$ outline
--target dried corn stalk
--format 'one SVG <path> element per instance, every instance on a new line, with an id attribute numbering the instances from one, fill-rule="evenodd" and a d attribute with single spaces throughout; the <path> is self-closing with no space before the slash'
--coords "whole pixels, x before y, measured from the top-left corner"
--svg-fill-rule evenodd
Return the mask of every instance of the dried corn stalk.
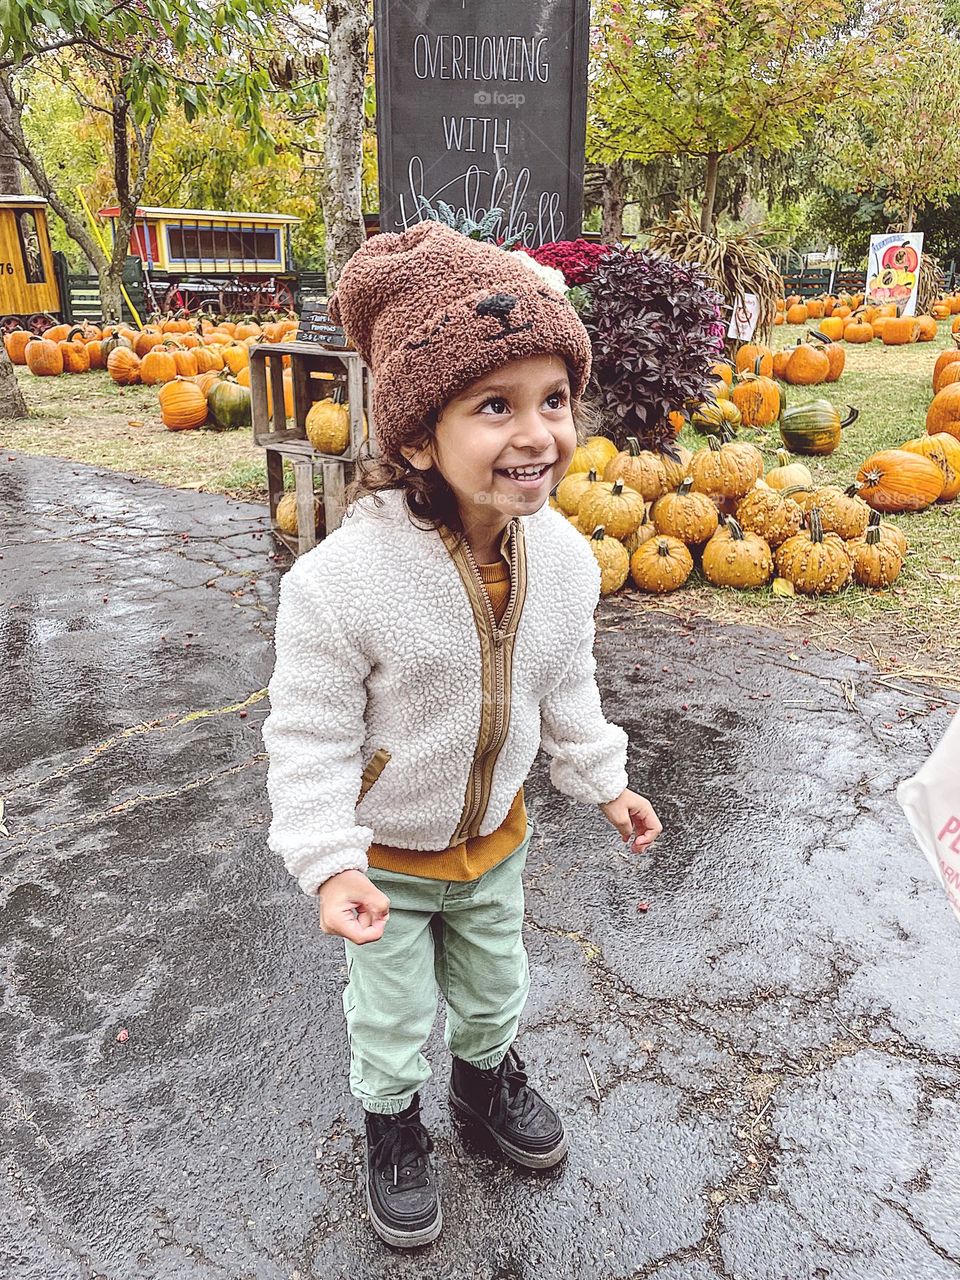
<path id="1" fill-rule="evenodd" d="M 937 259 L 931 255 L 923 253 L 920 262 L 916 314 L 921 315 L 929 314 L 934 303 L 938 301 L 944 290 L 944 276 Z"/>
<path id="2" fill-rule="evenodd" d="M 700 230 L 699 218 L 690 205 L 685 203 L 664 223 L 654 226 L 649 232 L 649 248 L 683 263 L 698 264 L 732 309 L 738 296 L 754 294 L 761 305 L 754 339 L 763 342 L 769 341 L 777 308 L 777 299 L 783 296 L 782 277 L 765 251 L 749 233 L 727 236 L 721 234 L 707 235 Z"/>

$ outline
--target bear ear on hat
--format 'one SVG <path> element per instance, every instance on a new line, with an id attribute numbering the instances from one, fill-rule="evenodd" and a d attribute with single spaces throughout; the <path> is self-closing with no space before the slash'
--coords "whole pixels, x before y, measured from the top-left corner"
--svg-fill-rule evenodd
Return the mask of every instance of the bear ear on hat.
<path id="1" fill-rule="evenodd" d="M 328 316 L 332 323 L 339 325 L 342 323 L 338 296 L 336 292 L 328 299 L 327 308 Z"/>

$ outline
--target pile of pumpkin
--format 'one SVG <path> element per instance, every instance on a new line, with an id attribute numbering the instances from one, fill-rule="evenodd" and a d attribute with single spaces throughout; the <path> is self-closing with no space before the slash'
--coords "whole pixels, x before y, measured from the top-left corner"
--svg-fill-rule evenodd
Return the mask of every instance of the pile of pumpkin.
<path id="1" fill-rule="evenodd" d="M 960 294 L 947 297 L 932 305 L 930 314 L 910 317 L 900 316 L 898 306 L 892 303 L 864 306 L 864 296 L 842 294 L 837 297 L 826 295 L 819 299 L 802 300 L 797 296 L 780 300 L 774 324 L 806 325 L 815 320 L 819 321 L 817 333 L 834 342 L 843 341 L 853 344 L 865 344 L 878 337 L 886 345 L 899 345 L 935 340 L 938 332 L 938 322 L 954 316 L 951 332 L 960 333 Z"/>
<path id="2" fill-rule="evenodd" d="M 754 445 L 723 436 L 711 437 L 707 447 L 694 453 L 676 444 L 676 458 L 640 449 L 634 438 L 622 452 L 607 437 L 591 436 L 575 453 L 571 466 L 549 501 L 586 537 L 601 569 L 601 593 L 617 591 L 629 578 L 640 591 L 665 593 L 685 585 L 698 558 L 704 578 L 713 585 L 745 589 L 764 587 L 777 576 L 780 591 L 813 595 L 836 593 L 852 581 L 869 588 L 887 588 L 900 574 L 908 545 L 902 531 L 871 508 L 855 490 L 832 485 L 816 486 L 808 469 L 781 451 L 777 465 L 765 473 L 763 456 Z"/>

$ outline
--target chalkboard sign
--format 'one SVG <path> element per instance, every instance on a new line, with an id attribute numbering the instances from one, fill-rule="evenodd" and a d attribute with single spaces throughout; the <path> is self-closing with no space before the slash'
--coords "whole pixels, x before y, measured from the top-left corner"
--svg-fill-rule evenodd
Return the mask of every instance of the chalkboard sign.
<path id="1" fill-rule="evenodd" d="M 343 328 L 333 323 L 329 318 L 326 305 L 321 304 L 312 304 L 301 312 L 296 338 L 297 342 L 314 344 L 325 348 L 346 349 L 349 345 Z"/>
<path id="2" fill-rule="evenodd" d="M 581 235 L 590 0 L 406 0 L 401 4 L 385 0 L 375 6 L 381 231 L 399 231 L 421 221 L 420 198 L 425 197 L 435 209 L 440 200 L 477 221 L 491 208 L 503 209 L 497 236 L 520 235 L 527 247 Z"/>

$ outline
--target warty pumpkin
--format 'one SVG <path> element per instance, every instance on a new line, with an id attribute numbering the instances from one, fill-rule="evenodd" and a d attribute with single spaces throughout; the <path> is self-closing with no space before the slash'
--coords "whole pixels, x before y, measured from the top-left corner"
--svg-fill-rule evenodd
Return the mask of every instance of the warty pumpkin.
<path id="1" fill-rule="evenodd" d="M 598 564 L 601 574 L 600 594 L 606 595 L 619 589 L 626 580 L 630 567 L 630 556 L 623 544 L 613 536 L 607 536 L 603 526 L 599 525 L 588 535 L 588 545 Z"/>
<path id="2" fill-rule="evenodd" d="M 637 491 L 624 485 L 622 477 L 612 482 L 600 481 L 590 487 L 582 496 L 578 513 L 578 523 L 585 530 L 602 524 L 607 535 L 620 540 L 637 529 L 643 520 L 646 510 L 645 501 Z"/>
<path id="3" fill-rule="evenodd" d="M 754 533 L 763 538 L 772 547 L 778 546 L 789 537 L 798 532 L 802 526 L 804 514 L 800 507 L 792 498 L 785 496 L 774 488 L 754 488 L 740 501 L 736 509 L 736 521 L 745 532 Z"/>
<path id="4" fill-rule="evenodd" d="M 627 451 L 619 452 L 605 467 L 602 478 L 606 481 L 613 481 L 619 478 L 642 495 L 645 501 L 653 501 L 667 489 L 666 473 L 659 457 L 653 452 L 641 449 L 639 442 L 636 437 L 627 437 Z"/>
<path id="5" fill-rule="evenodd" d="M 556 488 L 556 502 L 565 515 L 576 515 L 583 497 L 588 488 L 598 481 L 599 477 L 595 469 L 588 472 L 567 472 Z"/>
<path id="6" fill-rule="evenodd" d="M 850 581 L 852 573 L 852 558 L 844 541 L 836 533 L 825 533 L 822 526 L 819 509 L 815 507 L 809 512 L 809 527 L 786 540 L 774 553 L 777 573 L 791 583 L 798 592 L 812 595 L 837 593 Z"/>
<path id="7" fill-rule="evenodd" d="M 640 590 L 651 593 L 660 594 L 676 590 L 686 582 L 693 568 L 693 560 L 689 550 L 683 542 L 673 537 L 658 534 L 646 542 L 629 557 L 629 572 L 634 585 Z"/>
<path id="8" fill-rule="evenodd" d="M 278 529 L 289 536 L 298 536 L 299 531 L 297 497 L 296 492 L 287 492 L 278 501 L 275 517 L 276 524 Z M 314 523 L 315 529 L 319 529 L 321 524 L 322 510 L 319 499 L 314 497 L 313 501 L 314 509 Z"/>
<path id="9" fill-rule="evenodd" d="M 944 487 L 937 502 L 949 502 L 956 498 L 960 492 L 960 441 L 946 432 L 909 439 L 898 447 L 906 451 L 920 454 L 930 459 L 940 468 L 944 477 Z"/>
<path id="10" fill-rule="evenodd" d="M 314 402 L 307 413 L 305 423 L 307 438 L 314 449 L 321 453 L 340 455 L 346 450 L 350 439 L 350 419 L 348 407 L 331 399 L 322 399 Z"/>
<path id="11" fill-rule="evenodd" d="M 720 400 L 702 402 L 693 409 L 690 415 L 690 421 L 696 432 L 703 435 L 718 434 L 726 425 L 735 430 L 740 425 L 742 420 L 740 411 L 733 401 L 729 398 Z"/>
<path id="12" fill-rule="evenodd" d="M 674 492 L 663 495 L 652 505 L 652 520 L 658 532 L 678 539 L 688 545 L 706 542 L 716 532 L 718 525 L 718 512 L 715 504 L 707 494 L 692 491 L 693 479 L 687 475 Z"/>
<path id="13" fill-rule="evenodd" d="M 162 420 L 167 428 L 172 431 L 195 429 L 201 426 L 207 419 L 208 407 L 206 398 L 200 387 L 181 378 L 177 378 L 162 385 L 158 394 Z"/>
<path id="14" fill-rule="evenodd" d="M 856 484 L 844 490 L 838 486 L 828 485 L 817 488 L 813 505 L 819 510 L 822 526 L 825 532 L 834 532 L 844 540 L 861 536 L 868 526 L 870 509 L 862 498 L 858 497 Z"/>
<path id="15" fill-rule="evenodd" d="M 862 464 L 856 477 L 860 495 L 873 509 L 886 514 L 922 510 L 936 501 L 944 489 L 944 474 L 936 463 L 923 455 L 899 449 L 890 449 L 876 452 Z"/>
<path id="16" fill-rule="evenodd" d="M 848 404 L 848 415 L 842 419 L 836 407 L 826 399 L 818 399 L 807 403 L 786 408 L 781 416 L 780 433 L 786 447 L 793 452 L 808 455 L 825 455 L 833 452 L 840 443 L 842 429 L 854 423 L 859 415 L 859 411 Z"/>
<path id="17" fill-rule="evenodd" d="M 891 542 L 884 540 L 878 527 L 870 526 L 862 537 L 852 541 L 848 546 L 853 558 L 853 575 L 859 585 L 872 588 L 886 588 L 896 580 L 902 570 L 903 560 L 897 548 Z"/>
<path id="18" fill-rule="evenodd" d="M 765 476 L 765 480 L 771 488 L 782 491 L 794 486 L 812 486 L 813 482 L 811 472 L 804 464 L 792 461 L 789 453 L 784 449 L 779 449 L 776 454 L 777 466 L 768 471 Z"/>
<path id="19" fill-rule="evenodd" d="M 637 530 L 622 540 L 624 547 L 630 555 L 651 538 L 657 535 L 657 530 L 650 517 L 650 506 L 646 505 L 643 519 Z"/>
<path id="20" fill-rule="evenodd" d="M 749 589 L 760 588 L 772 578 L 774 565 L 771 549 L 765 538 L 754 532 L 744 531 L 736 519 L 728 516 L 703 549 L 702 572 L 713 585 Z"/>
<path id="21" fill-rule="evenodd" d="M 662 452 L 657 455 L 662 463 L 665 473 L 667 491 L 676 489 L 689 472 L 689 467 L 693 456 L 693 452 L 678 442 L 674 442 L 670 452 Z"/>
<path id="22" fill-rule="evenodd" d="M 691 460 L 690 467 L 694 491 L 708 494 L 714 500 L 742 498 L 762 475 L 763 468 L 762 455 L 754 449 L 752 454 L 736 443 L 722 442 L 716 437 L 711 437 L 707 448 L 698 451 Z M 753 456 L 757 455 L 759 464 Z"/>
<path id="23" fill-rule="evenodd" d="M 878 528 L 881 538 L 892 544 L 899 552 L 902 558 L 906 557 L 909 546 L 906 536 L 900 528 L 891 521 L 886 521 L 882 519 L 881 513 L 872 510 L 867 528 Z"/>
<path id="24" fill-rule="evenodd" d="M 619 451 L 614 441 L 604 435 L 592 435 L 587 437 L 584 447 L 594 462 L 594 468 L 601 477 L 608 463 L 615 457 Z"/>

